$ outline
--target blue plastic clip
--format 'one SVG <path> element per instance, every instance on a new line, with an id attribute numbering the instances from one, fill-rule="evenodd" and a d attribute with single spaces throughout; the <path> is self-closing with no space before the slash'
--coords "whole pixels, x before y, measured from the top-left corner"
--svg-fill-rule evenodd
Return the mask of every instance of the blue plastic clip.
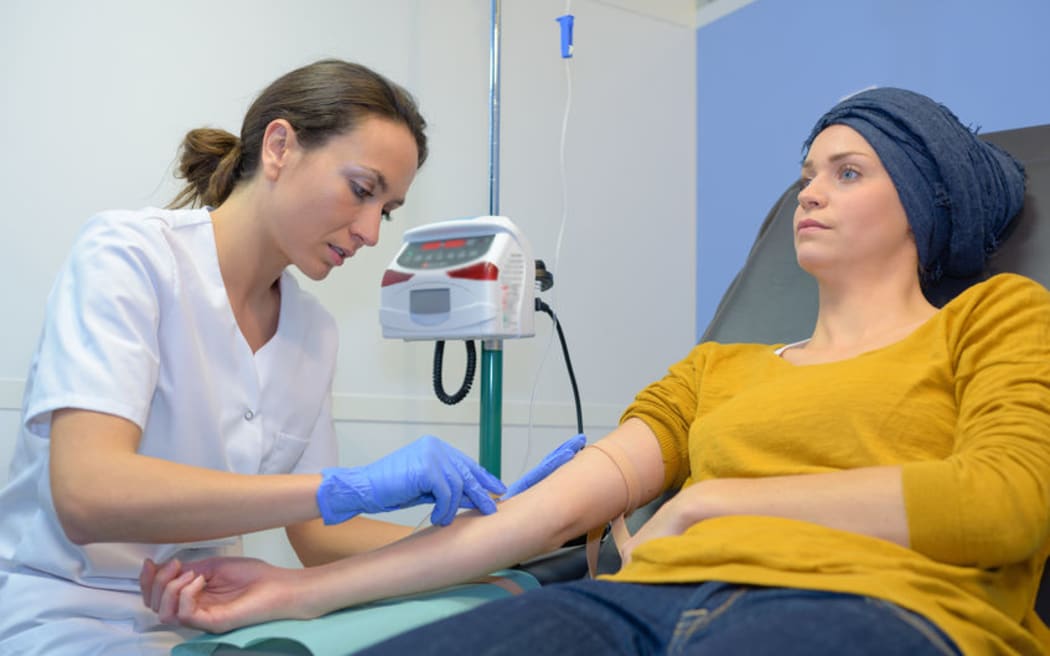
<path id="1" fill-rule="evenodd" d="M 560 24 L 561 32 L 561 58 L 571 58 L 573 55 L 573 32 L 574 16 L 571 14 L 566 14 L 555 19 Z"/>

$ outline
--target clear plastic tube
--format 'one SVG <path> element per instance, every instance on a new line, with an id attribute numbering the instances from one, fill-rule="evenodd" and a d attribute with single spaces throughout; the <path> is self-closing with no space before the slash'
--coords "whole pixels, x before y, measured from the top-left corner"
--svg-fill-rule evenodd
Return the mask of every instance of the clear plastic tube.
<path id="1" fill-rule="evenodd" d="M 559 142 L 558 163 L 561 197 L 561 207 L 559 227 L 556 238 L 552 272 L 557 276 L 560 272 L 559 265 L 562 251 L 564 236 L 568 218 L 569 198 L 569 190 L 566 161 L 566 150 L 568 130 L 572 101 L 572 58 L 563 58 L 565 78 L 565 103 L 562 118 Z M 549 337 L 537 366 L 530 395 L 526 444 L 522 470 L 523 473 L 531 455 L 532 436 L 534 425 L 534 415 L 535 397 L 542 371 L 550 352 L 556 332 L 552 324 Z M 557 311 L 557 297 L 558 283 L 550 289 L 551 299 L 550 305 Z M 570 2 L 566 1 L 566 14 L 570 9 Z"/>

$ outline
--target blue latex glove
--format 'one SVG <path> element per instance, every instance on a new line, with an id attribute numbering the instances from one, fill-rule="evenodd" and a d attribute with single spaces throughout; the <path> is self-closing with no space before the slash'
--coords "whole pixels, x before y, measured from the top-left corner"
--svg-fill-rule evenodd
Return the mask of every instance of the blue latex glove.
<path id="1" fill-rule="evenodd" d="M 500 494 L 507 491 L 503 483 L 462 452 L 433 436 L 427 435 L 369 465 L 356 468 L 330 468 L 322 470 L 323 480 L 317 491 L 317 502 L 325 524 L 341 523 L 361 513 L 384 512 L 426 503 L 435 503 L 430 522 L 437 525 L 450 524 L 460 506 L 476 508 L 485 515 L 496 511 L 496 505 L 490 494 Z"/>
<path id="2" fill-rule="evenodd" d="M 562 444 L 545 457 L 539 464 L 509 486 L 501 500 L 505 500 L 529 488 L 545 478 L 551 473 L 574 457 L 586 444 L 586 436 L 582 433 L 574 436 Z"/>

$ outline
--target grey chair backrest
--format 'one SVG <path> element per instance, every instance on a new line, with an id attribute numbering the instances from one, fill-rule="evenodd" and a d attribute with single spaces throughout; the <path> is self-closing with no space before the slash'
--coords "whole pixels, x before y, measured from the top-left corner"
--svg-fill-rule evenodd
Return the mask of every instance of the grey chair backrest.
<path id="1" fill-rule="evenodd" d="M 702 337 L 702 341 L 771 343 L 789 342 L 808 337 L 814 326 L 817 304 L 816 286 L 812 278 L 800 269 L 795 259 L 792 225 L 798 187 L 797 182 L 786 190 L 764 221 L 744 265 L 721 300 L 714 317 Z M 1025 165 L 1028 179 L 1024 208 L 1011 227 L 1000 249 L 990 260 L 985 272 L 971 279 L 944 279 L 925 290 L 932 303 L 939 306 L 976 281 L 1001 272 L 1021 273 L 1050 288 L 1050 124 L 985 134 L 983 138 L 1004 148 Z M 1045 569 L 1036 610 L 1044 620 L 1050 622 L 1050 572 Z"/>

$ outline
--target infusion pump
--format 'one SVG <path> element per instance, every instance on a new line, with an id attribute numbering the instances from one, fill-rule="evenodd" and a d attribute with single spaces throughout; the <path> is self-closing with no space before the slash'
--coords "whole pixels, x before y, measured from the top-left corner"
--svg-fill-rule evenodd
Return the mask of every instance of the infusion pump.
<path id="1" fill-rule="evenodd" d="M 534 335 L 536 264 L 528 241 L 513 222 L 502 216 L 483 216 L 439 222 L 410 229 L 404 233 L 403 244 L 382 278 L 380 319 L 384 337 L 411 340 L 496 339 L 530 337 Z"/>

